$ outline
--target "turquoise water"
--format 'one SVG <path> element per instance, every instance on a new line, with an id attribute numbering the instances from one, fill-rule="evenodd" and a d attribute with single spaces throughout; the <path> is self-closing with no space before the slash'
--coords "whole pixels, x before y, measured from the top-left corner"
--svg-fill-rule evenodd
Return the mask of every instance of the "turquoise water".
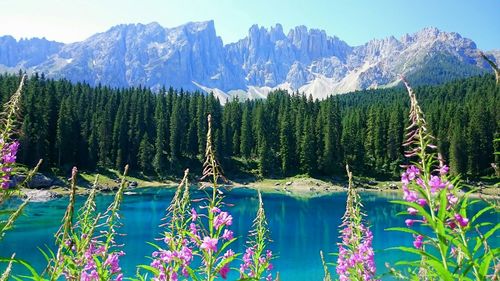
<path id="1" fill-rule="evenodd" d="M 274 263 L 275 271 L 279 271 L 282 280 L 323 280 L 323 271 L 318 251 L 333 252 L 337 250 L 338 226 L 344 213 L 346 194 L 337 194 L 305 200 L 282 195 L 263 194 L 263 199 L 273 241 L 270 248 L 280 256 Z M 126 277 L 135 274 L 137 264 L 148 263 L 147 257 L 151 254 L 153 248 L 145 243 L 158 237 L 160 230 L 158 226 L 172 197 L 172 190 L 156 188 L 142 190 L 133 195 L 125 195 L 121 211 L 123 225 L 119 232 L 127 234 L 118 241 L 124 244 L 125 255 L 120 261 Z M 45 203 L 30 203 L 26 209 L 25 215 L 18 220 L 15 229 L 7 234 L 0 244 L 0 256 L 8 256 L 15 251 L 17 257 L 29 261 L 35 268 L 42 270 L 45 264 L 44 256 L 36 249 L 43 244 L 53 248 L 53 235 L 57 230 L 65 210 L 68 198 L 61 198 Z M 368 222 L 372 227 L 378 273 L 386 272 L 384 262 L 393 263 L 401 259 L 403 253 L 396 251 L 383 251 L 384 248 L 402 245 L 410 246 L 412 242 L 410 234 L 383 231 L 388 227 L 404 226 L 404 218 L 395 216 L 401 210 L 399 206 L 389 203 L 392 195 L 373 193 L 363 193 L 362 197 Z M 243 250 L 245 237 L 249 230 L 257 209 L 257 195 L 254 191 L 243 189 L 236 189 L 227 194 L 226 202 L 235 205 L 229 208 L 234 218 L 231 229 L 242 237 L 237 241 L 234 248 L 239 251 Z M 114 198 L 110 195 L 98 195 L 96 200 L 99 209 L 104 209 Z M 78 205 L 82 203 L 85 197 L 78 197 Z M 328 261 L 334 261 L 334 256 L 327 256 Z M 498 223 L 498 217 L 492 219 Z M 19 273 L 19 269 L 14 270 Z"/>

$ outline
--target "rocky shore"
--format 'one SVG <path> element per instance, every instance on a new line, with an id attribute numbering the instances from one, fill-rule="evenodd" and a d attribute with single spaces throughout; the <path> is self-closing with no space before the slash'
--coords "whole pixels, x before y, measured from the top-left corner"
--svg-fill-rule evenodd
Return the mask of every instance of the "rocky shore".
<path id="1" fill-rule="evenodd" d="M 341 179 L 334 181 L 328 181 L 307 177 L 292 177 L 294 178 L 276 179 L 265 179 L 261 180 L 249 179 L 237 179 L 221 185 L 229 190 L 236 188 L 259 190 L 266 193 L 282 194 L 296 197 L 305 198 L 317 197 L 339 192 L 345 192 L 347 188 L 347 183 Z M 23 196 L 29 198 L 31 201 L 42 202 L 54 199 L 69 194 L 70 190 L 68 181 L 57 177 L 50 177 L 40 173 L 37 173 L 22 191 Z M 369 192 L 401 192 L 401 186 L 399 182 L 391 181 L 381 181 L 354 179 L 354 186 L 362 191 Z M 133 178 L 126 181 L 127 189 L 131 189 L 149 187 L 171 188 L 177 186 L 176 182 L 168 182 L 150 181 Z M 491 198 L 500 198 L 500 185 L 498 182 L 492 185 L 486 185 L 481 182 L 468 182 L 469 186 L 474 188 L 478 188 L 477 196 L 485 196 Z M 100 177 L 97 188 L 100 193 L 113 192 L 117 190 L 121 182 L 119 178 Z M 90 192 L 91 184 L 90 180 L 95 178 L 95 174 L 82 174 L 82 180 L 77 183 L 77 194 L 86 194 Z M 25 175 L 15 175 L 12 180 L 12 185 L 16 185 L 24 181 Z"/>

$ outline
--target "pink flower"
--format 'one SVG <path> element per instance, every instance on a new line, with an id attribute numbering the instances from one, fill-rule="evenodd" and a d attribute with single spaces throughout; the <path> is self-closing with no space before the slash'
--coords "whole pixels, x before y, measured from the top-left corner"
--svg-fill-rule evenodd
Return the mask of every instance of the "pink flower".
<path id="1" fill-rule="evenodd" d="M 411 165 L 407 170 L 406 172 L 410 181 L 416 178 L 416 176 L 420 174 L 420 170 L 416 167 L 417 166 Z"/>
<path id="2" fill-rule="evenodd" d="M 230 249 L 222 256 L 226 259 L 229 258 L 235 255 L 235 252 L 231 249 Z"/>
<path id="3" fill-rule="evenodd" d="M 441 166 L 443 167 L 440 167 L 439 171 L 441 175 L 444 175 L 448 173 L 449 169 L 449 167 L 445 165 Z"/>
<path id="4" fill-rule="evenodd" d="M 458 202 L 458 198 L 452 194 L 451 193 L 447 195 L 447 198 L 450 205 L 454 205 Z"/>
<path id="5" fill-rule="evenodd" d="M 230 240 L 233 239 L 233 232 L 231 230 L 225 229 L 223 234 L 222 237 L 222 238 L 226 240 Z"/>
<path id="6" fill-rule="evenodd" d="M 410 215 L 414 215 L 418 213 L 418 210 L 414 208 L 410 207 L 407 209 L 407 210 Z"/>
<path id="7" fill-rule="evenodd" d="M 425 238 L 421 235 L 418 235 L 414 241 L 413 244 L 415 248 L 420 249 L 422 248 L 423 244 L 423 238 Z"/>
<path id="8" fill-rule="evenodd" d="M 414 191 L 409 190 L 407 187 L 403 187 L 404 194 L 403 195 L 405 200 L 411 202 L 415 202 L 418 198 L 418 194 Z"/>
<path id="9" fill-rule="evenodd" d="M 440 177 L 436 176 L 433 175 L 429 181 L 429 185 L 431 189 L 431 192 L 434 193 L 439 189 L 444 189 L 442 188 L 446 187 L 446 184 L 442 182 Z"/>
<path id="10" fill-rule="evenodd" d="M 411 219 L 406 219 L 405 222 L 405 224 L 409 227 L 413 226 L 413 225 L 415 221 Z"/>
<path id="11" fill-rule="evenodd" d="M 409 184 L 409 181 L 407 173 L 403 173 L 401 176 L 401 182 L 405 185 Z"/>
<path id="12" fill-rule="evenodd" d="M 469 221 L 469 219 L 467 218 L 462 217 L 460 214 L 455 214 L 454 216 L 456 220 L 461 227 L 466 227 L 468 225 Z"/>
<path id="13" fill-rule="evenodd" d="M 191 210 L 191 217 L 192 221 L 196 221 L 198 219 L 198 215 L 195 209 L 193 207 Z"/>
<path id="14" fill-rule="evenodd" d="M 229 225 L 228 226 L 232 224 L 232 216 L 230 215 L 226 212 L 222 212 L 214 218 L 214 228 L 217 229 L 222 226 L 227 225 Z"/>
<path id="15" fill-rule="evenodd" d="M 218 239 L 209 237 L 204 237 L 203 241 L 200 247 L 200 249 L 203 249 L 209 251 L 217 251 L 217 247 Z"/>
<path id="16" fill-rule="evenodd" d="M 225 264 L 219 271 L 220 276 L 224 279 L 227 279 L 227 275 L 229 271 L 229 265 L 227 264 Z"/>
<path id="17" fill-rule="evenodd" d="M 272 251 L 271 250 L 267 250 L 266 253 L 266 257 L 269 261 L 272 257 Z"/>
<path id="18" fill-rule="evenodd" d="M 427 203 L 426 199 L 421 198 L 416 200 L 417 204 L 418 204 L 423 207 L 424 206 L 428 205 L 427 204 Z"/>

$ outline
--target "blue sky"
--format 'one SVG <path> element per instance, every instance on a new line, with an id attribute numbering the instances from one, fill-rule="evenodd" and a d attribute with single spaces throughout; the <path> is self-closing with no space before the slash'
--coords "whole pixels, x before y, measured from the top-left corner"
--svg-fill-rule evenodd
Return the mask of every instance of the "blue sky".
<path id="1" fill-rule="evenodd" d="M 0 0 L 0 35 L 10 34 L 17 38 L 24 37 L 41 37 L 64 42 L 80 41 L 97 32 L 102 32 L 117 24 L 124 23 L 147 23 L 155 21 L 166 27 L 172 27 L 191 21 L 215 20 L 215 28 L 225 43 L 233 42 L 245 36 L 252 23 L 267 27 L 281 23 L 286 33 L 292 27 L 299 25 L 323 29 L 330 35 L 335 35 L 351 45 L 360 45 L 374 38 L 381 38 L 393 35 L 398 38 L 405 33 L 412 33 L 428 26 L 433 26 L 446 31 L 454 31 L 474 40 L 482 50 L 500 49 L 500 0 L 349 0 L 291 0 L 287 1 L 257 0 L 238 1 L 234 0 L 153 0 L 149 1 L 129 0 L 23 0 Z"/>

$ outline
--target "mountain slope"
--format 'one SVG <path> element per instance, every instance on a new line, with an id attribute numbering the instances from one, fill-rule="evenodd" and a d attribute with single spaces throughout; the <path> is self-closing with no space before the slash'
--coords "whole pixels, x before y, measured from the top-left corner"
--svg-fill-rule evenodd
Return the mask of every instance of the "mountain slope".
<path id="1" fill-rule="evenodd" d="M 164 28 L 157 23 L 118 25 L 105 32 L 96 34 L 83 41 L 66 45 L 41 39 L 34 39 L 17 41 L 9 36 L 0 37 L 0 70 L 16 71 L 20 68 L 44 73 L 50 77 L 64 77 L 73 81 L 85 81 L 93 85 L 100 83 L 111 86 L 145 86 L 158 89 L 163 86 L 170 86 L 192 90 L 215 91 L 221 100 L 237 96 L 241 98 L 263 98 L 273 89 L 279 88 L 304 92 L 318 98 L 362 89 L 391 86 L 398 82 L 398 74 L 405 74 L 416 84 L 436 84 L 452 79 L 474 75 L 489 71 L 488 67 L 477 54 L 478 50 L 474 42 L 455 33 L 444 32 L 434 28 L 426 28 L 414 34 L 408 34 L 399 39 L 392 37 L 372 40 L 361 46 L 351 46 L 338 38 L 327 35 L 325 31 L 301 26 L 295 27 L 285 34 L 281 25 L 277 24 L 269 29 L 255 25 L 250 28 L 247 36 L 237 42 L 225 45 L 217 35 L 213 21 L 193 22 L 174 28 Z M 490 51 L 489 56 L 499 61 L 498 51 Z"/>

